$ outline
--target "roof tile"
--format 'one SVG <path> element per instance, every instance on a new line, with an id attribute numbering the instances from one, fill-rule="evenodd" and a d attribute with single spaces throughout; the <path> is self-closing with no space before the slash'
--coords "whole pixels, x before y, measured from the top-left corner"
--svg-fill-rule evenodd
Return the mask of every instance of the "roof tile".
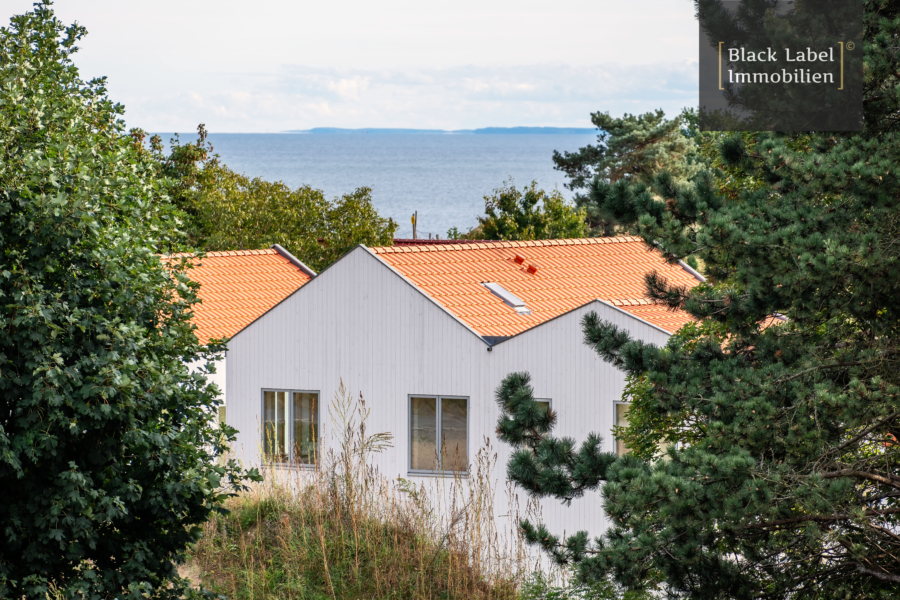
<path id="1" fill-rule="evenodd" d="M 265 312 L 310 280 L 309 276 L 274 249 L 208 252 L 204 258 L 191 261 L 194 266 L 186 271 L 187 276 L 200 284 L 199 295 L 201 303 L 194 306 L 193 322 L 197 327 L 197 336 L 203 344 L 214 338 L 231 337 Z M 165 259 L 192 257 L 187 254 L 174 254 Z"/>
<path id="2" fill-rule="evenodd" d="M 373 252 L 481 335 L 500 336 L 514 335 L 596 299 L 601 299 L 672 333 L 693 319 L 684 311 L 671 311 L 646 297 L 644 276 L 655 269 L 673 284 L 692 287 L 699 282 L 681 267 L 667 263 L 659 251 L 646 245 L 641 238 L 632 236 L 557 240 L 513 241 L 372 248 Z M 499 282 L 512 293 L 525 301 L 532 315 L 519 315 L 480 283 Z M 514 261 L 517 251 L 526 259 L 522 265 Z M 526 271 L 529 264 L 538 267 L 536 275 Z"/>

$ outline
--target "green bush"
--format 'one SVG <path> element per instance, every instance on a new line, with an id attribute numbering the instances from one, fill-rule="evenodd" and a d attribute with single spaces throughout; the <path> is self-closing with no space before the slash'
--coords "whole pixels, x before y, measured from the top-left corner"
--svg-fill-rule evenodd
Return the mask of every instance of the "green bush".
<path id="1" fill-rule="evenodd" d="M 154 167 L 123 132 L 122 107 L 107 99 L 103 79 L 84 83 L 70 59 L 85 29 L 61 25 L 47 4 L 38 4 L 32 12 L 12 18 L 11 27 L 0 29 L 0 232 L 0 415 L 0 598 L 44 598 L 48 592 L 79 598 L 180 598 L 185 587 L 175 567 L 212 513 L 220 509 L 227 490 L 236 491 L 247 474 L 232 462 L 216 462 L 235 432 L 214 426 L 218 390 L 208 383 L 204 372 L 190 372 L 187 363 L 204 364 L 222 348 L 200 346 L 189 322 L 197 288 L 189 283 L 180 265 L 162 263 L 159 252 L 180 247 L 179 216 L 168 200 Z"/>

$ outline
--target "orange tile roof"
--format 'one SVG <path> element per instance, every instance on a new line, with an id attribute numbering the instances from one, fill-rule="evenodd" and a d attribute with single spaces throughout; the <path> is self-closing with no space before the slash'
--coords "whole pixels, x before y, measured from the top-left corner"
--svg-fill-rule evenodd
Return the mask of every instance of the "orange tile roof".
<path id="1" fill-rule="evenodd" d="M 483 240 L 461 239 L 457 240 L 451 239 L 432 239 L 410 238 L 393 238 L 392 243 L 393 246 L 412 246 L 435 245 L 460 244 L 477 244 L 492 243 L 488 240 Z"/>
<path id="2" fill-rule="evenodd" d="M 648 246 L 638 237 L 620 237 L 469 244 L 453 244 L 380 247 L 371 250 L 482 336 L 512 336 L 596 299 L 601 299 L 667 331 L 673 332 L 694 319 L 684 311 L 672 311 L 646 298 L 644 275 L 655 269 L 672 284 L 693 287 L 700 282 L 681 266 L 668 264 L 659 251 Z M 524 301 L 533 314 L 521 315 L 484 287 L 482 282 L 496 282 Z"/>
<path id="3" fill-rule="evenodd" d="M 187 271 L 188 277 L 200 283 L 199 296 L 202 302 L 194 307 L 193 323 L 197 326 L 197 336 L 203 344 L 212 338 L 231 337 L 304 284 L 310 280 L 309 276 L 275 249 L 210 252 Z M 168 258 L 178 258 L 186 255 L 174 255 Z"/>

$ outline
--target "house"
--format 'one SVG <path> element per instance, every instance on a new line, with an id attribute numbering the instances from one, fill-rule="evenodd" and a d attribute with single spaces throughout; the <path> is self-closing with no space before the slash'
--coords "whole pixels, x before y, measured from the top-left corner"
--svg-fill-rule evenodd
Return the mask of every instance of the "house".
<path id="1" fill-rule="evenodd" d="M 591 310 L 647 342 L 660 344 L 692 318 L 684 312 L 672 311 L 645 298 L 644 275 L 656 269 L 673 284 L 692 287 L 703 279 L 688 266 L 668 264 L 660 253 L 636 237 L 459 244 L 416 244 L 377 248 L 359 246 L 233 336 L 228 349 L 228 423 L 239 430 L 234 451 L 249 465 L 271 461 L 290 470 L 314 469 L 315 460 L 335 442 L 327 408 L 342 381 L 353 394 L 362 393 L 371 411 L 367 431 L 392 433 L 393 447 L 373 456 L 374 465 L 384 475 L 422 483 L 430 478 L 465 475 L 469 463 L 486 440 L 493 438 L 500 411 L 493 394 L 505 375 L 517 371 L 529 371 L 536 396 L 559 414 L 555 433 L 581 440 L 590 432 L 602 433 L 607 451 L 617 451 L 611 432 L 616 419 L 625 417 L 620 401 L 625 382 L 623 375 L 582 342 L 581 319 Z M 595 497 L 577 500 L 567 507 L 545 502 L 544 521 L 557 531 L 604 527 Z M 500 464 L 505 465 L 512 449 L 493 440 Z M 505 481 L 503 470 L 498 468 L 496 483 Z"/>
<path id="2" fill-rule="evenodd" d="M 207 252 L 203 259 L 196 259 L 187 273 L 188 277 L 200 284 L 198 295 L 201 302 L 194 306 L 193 324 L 197 326 L 196 333 L 202 344 L 214 339 L 230 338 L 314 277 L 315 273 L 281 246 L 276 244 L 269 249 Z M 227 398 L 226 376 L 227 368 L 227 356 L 222 356 L 216 363 L 216 372 L 209 377 L 222 391 L 223 405 L 220 409 L 220 418 L 224 417 Z M 170 258 L 183 258 L 184 254 L 176 254 Z"/>

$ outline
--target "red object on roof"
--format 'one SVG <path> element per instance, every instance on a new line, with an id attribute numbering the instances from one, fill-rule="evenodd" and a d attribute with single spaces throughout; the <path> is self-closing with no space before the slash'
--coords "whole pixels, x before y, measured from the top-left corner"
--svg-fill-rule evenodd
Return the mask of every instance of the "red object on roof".
<path id="1" fill-rule="evenodd" d="M 371 248 L 372 251 L 482 336 L 512 336 L 597 299 L 603 300 L 669 332 L 674 332 L 694 318 L 682 311 L 672 311 L 646 297 L 645 275 L 654 270 L 666 277 L 670 284 L 693 287 L 700 281 L 680 266 L 667 263 L 659 251 L 646 245 L 640 237 L 621 236 L 600 238 L 459 244 L 457 240 L 440 240 L 440 244 Z M 486 282 L 498 283 L 525 303 L 531 314 L 521 314 L 481 284 Z M 523 264 L 517 261 L 517 255 L 524 258 Z"/>
<path id="2" fill-rule="evenodd" d="M 194 306 L 193 322 L 197 327 L 196 334 L 203 344 L 214 338 L 226 338 L 231 337 L 311 279 L 310 275 L 299 266 L 298 261 L 285 251 L 271 249 L 210 252 L 192 268 L 186 271 L 189 278 L 200 283 L 199 296 L 202 302 Z M 181 257 L 185 255 L 175 255 L 171 258 Z"/>

